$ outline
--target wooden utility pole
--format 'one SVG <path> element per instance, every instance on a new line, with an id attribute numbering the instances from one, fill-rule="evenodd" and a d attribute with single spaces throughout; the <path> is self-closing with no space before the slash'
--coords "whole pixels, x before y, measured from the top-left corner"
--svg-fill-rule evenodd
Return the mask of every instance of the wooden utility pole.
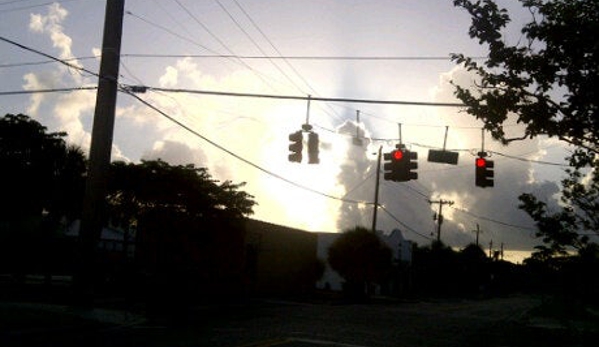
<path id="1" fill-rule="evenodd" d="M 481 232 L 480 227 L 478 223 L 476 225 L 477 229 L 472 231 L 476 233 L 476 245 L 478 248 L 479 244 L 479 235 L 482 231 Z"/>
<path id="2" fill-rule="evenodd" d="M 443 220 L 442 209 L 443 205 L 447 205 L 451 206 L 455 203 L 452 201 L 441 199 L 437 201 L 433 201 L 429 200 L 429 203 L 433 204 L 438 203 L 439 205 L 439 211 L 437 215 L 437 242 L 441 242 L 441 226 L 443 222 Z"/>
<path id="3" fill-rule="evenodd" d="M 373 211 L 372 232 L 374 233 L 376 232 L 377 214 L 378 209 L 379 191 L 380 173 L 380 169 L 382 153 L 382 146 L 380 146 L 379 149 L 378 153 L 378 157 L 376 167 L 376 178 L 375 187 L 374 206 Z"/>
<path id="4" fill-rule="evenodd" d="M 79 233 L 79 259 L 75 282 L 77 293 L 82 304 L 91 304 L 93 300 L 93 282 L 97 271 L 95 267 L 98 243 L 105 218 L 105 200 L 113 137 L 119 71 L 123 16 L 125 0 L 107 0 L 106 4 L 101 61 L 95 110 L 93 122 L 92 135 L 89 158 L 89 165 L 84 197 L 81 223 Z"/>

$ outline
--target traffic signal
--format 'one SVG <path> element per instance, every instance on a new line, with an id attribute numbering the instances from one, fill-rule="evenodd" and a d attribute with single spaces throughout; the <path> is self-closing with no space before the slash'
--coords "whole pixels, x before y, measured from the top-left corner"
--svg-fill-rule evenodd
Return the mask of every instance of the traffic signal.
<path id="1" fill-rule="evenodd" d="M 488 160 L 483 157 L 479 157 L 475 159 L 475 182 L 476 186 L 483 187 L 494 187 L 494 161 Z"/>
<path id="2" fill-rule="evenodd" d="M 317 133 L 311 132 L 308 135 L 308 163 L 311 164 L 318 164 L 319 162 L 319 136 Z"/>
<path id="3" fill-rule="evenodd" d="M 412 152 L 401 148 L 384 154 L 384 179 L 400 182 L 408 181 L 413 179 L 417 179 L 417 172 L 413 171 L 417 169 L 417 152 Z"/>
<path id="4" fill-rule="evenodd" d="M 291 152 L 288 156 L 288 160 L 291 162 L 296 162 L 301 163 L 302 159 L 303 139 L 302 130 L 289 134 L 289 141 L 291 142 L 289 145 L 289 151 Z"/>
<path id="5" fill-rule="evenodd" d="M 403 152 L 399 149 L 390 152 L 383 155 L 384 159 L 384 179 L 386 180 L 399 181 L 399 175 L 401 164 L 402 166 Z"/>

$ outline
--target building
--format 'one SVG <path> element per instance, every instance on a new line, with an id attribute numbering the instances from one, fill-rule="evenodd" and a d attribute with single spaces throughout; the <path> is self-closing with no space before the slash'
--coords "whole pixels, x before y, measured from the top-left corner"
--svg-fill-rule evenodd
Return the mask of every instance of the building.
<path id="1" fill-rule="evenodd" d="M 245 264 L 250 294 L 259 295 L 290 295 L 303 294 L 312 290 L 319 274 L 317 258 L 317 235 L 314 233 L 273 224 L 256 220 L 248 219 L 246 223 L 245 248 Z"/>

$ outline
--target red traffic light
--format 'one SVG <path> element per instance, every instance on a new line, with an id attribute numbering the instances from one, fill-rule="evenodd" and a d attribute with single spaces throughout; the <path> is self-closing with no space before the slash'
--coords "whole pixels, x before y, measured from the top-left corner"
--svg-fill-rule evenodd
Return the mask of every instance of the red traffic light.
<path id="1" fill-rule="evenodd" d="M 393 152 L 392 156 L 394 160 L 398 161 L 402 159 L 404 155 L 402 151 L 401 150 L 397 150 Z"/>
<path id="2" fill-rule="evenodd" d="M 482 158 L 477 158 L 475 162 L 475 163 L 477 167 L 481 167 L 481 168 L 486 166 L 486 159 Z"/>

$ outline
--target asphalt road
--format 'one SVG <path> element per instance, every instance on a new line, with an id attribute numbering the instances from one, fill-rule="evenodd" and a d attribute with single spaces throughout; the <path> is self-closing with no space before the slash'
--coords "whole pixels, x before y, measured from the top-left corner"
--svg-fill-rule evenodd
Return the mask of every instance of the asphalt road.
<path id="1" fill-rule="evenodd" d="M 331 346 L 345 347 L 380 346 L 488 346 L 568 346 L 572 338 L 558 329 L 537 329 L 524 324 L 527 312 L 539 304 L 539 300 L 529 297 L 512 297 L 484 300 L 424 302 L 406 303 L 391 302 L 364 304 L 320 304 L 265 300 L 235 305 L 201 307 L 189 313 L 178 322 L 155 321 L 123 326 L 106 325 L 95 329 L 69 330 L 56 333 L 14 337 L 8 345 L 33 346 L 206 346 L 241 347 L 308 347 Z M 587 346 L 583 343 L 575 346 Z"/>

